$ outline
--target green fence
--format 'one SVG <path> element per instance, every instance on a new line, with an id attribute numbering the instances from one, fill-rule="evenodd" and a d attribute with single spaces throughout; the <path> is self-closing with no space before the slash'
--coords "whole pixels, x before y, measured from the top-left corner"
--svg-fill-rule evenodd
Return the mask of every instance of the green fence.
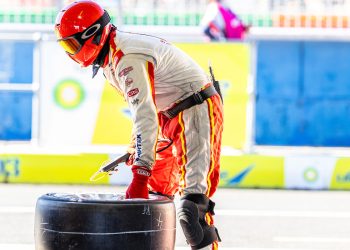
<path id="1" fill-rule="evenodd" d="M 152 13 L 141 15 L 136 15 L 138 14 L 124 12 L 121 19 L 124 25 L 158 25 L 181 26 L 198 26 L 202 17 L 203 13 L 186 13 L 182 14 L 162 13 Z M 5 12 L 0 10 L 0 23 L 21 23 L 44 24 L 53 24 L 55 21 L 57 13 L 57 10 L 53 8 L 38 12 L 22 11 L 9 11 Z M 270 16 L 241 15 L 241 18 L 244 22 L 253 26 L 266 27 L 272 26 L 272 20 Z M 111 17 L 113 23 L 116 23 L 117 17 L 112 15 Z"/>
<path id="2" fill-rule="evenodd" d="M 0 11 L 0 23 L 22 23 L 43 24 L 53 24 L 55 21 L 57 13 L 56 9 L 52 9 L 48 10 L 37 12 L 19 11 L 21 10 L 15 11 L 10 11 L 6 12 Z"/>

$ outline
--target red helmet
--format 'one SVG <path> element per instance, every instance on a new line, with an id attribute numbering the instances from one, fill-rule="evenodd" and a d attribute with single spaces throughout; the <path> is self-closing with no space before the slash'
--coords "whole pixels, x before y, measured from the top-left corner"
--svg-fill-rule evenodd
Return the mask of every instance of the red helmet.
<path id="1" fill-rule="evenodd" d="M 76 1 L 63 8 L 57 16 L 55 27 L 55 32 L 59 43 L 71 58 L 84 67 L 86 67 L 94 63 L 102 48 L 106 42 L 112 26 L 109 15 L 100 5 L 93 1 L 87 0 L 79 0 L 81 1 Z"/>

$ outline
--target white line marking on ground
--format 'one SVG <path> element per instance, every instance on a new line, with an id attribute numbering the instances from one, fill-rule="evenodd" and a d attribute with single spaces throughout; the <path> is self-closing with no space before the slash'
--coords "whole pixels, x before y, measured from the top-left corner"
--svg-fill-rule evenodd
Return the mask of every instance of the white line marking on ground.
<path id="1" fill-rule="evenodd" d="M 4 207 L 0 207 L 0 213 L 12 213 L 10 214 L 17 213 L 21 214 L 24 213 L 34 213 L 35 211 L 35 207 L 29 206 L 2 206 Z"/>
<path id="2" fill-rule="evenodd" d="M 248 217 L 294 217 L 317 218 L 350 218 L 350 212 L 346 212 L 324 211 L 291 211 L 269 210 L 238 210 L 220 209 L 216 209 L 215 212 L 216 215 L 225 216 Z"/>
<path id="3" fill-rule="evenodd" d="M 1 244 L 0 242 L 0 249 L 9 250 L 34 250 L 35 248 L 36 247 L 32 244 Z"/>
<path id="4" fill-rule="evenodd" d="M 247 217 L 287 217 L 310 218 L 337 218 L 341 219 L 346 218 L 350 218 L 350 212 L 332 211 L 292 211 L 270 210 L 245 210 L 223 209 L 216 209 L 215 214 L 219 216 L 224 216 Z M 4 206 L 0 208 L 0 214 L 7 213 L 13 214 L 13 213 L 17 214 L 26 213 L 35 213 L 35 207 L 27 206 Z"/>
<path id="5" fill-rule="evenodd" d="M 246 247 L 248 248 L 242 247 L 219 247 L 220 250 L 317 250 L 315 249 L 310 249 L 300 248 L 296 249 L 290 248 L 252 248 Z M 34 250 L 35 248 L 34 244 L 1 244 L 0 242 L 0 249 L 13 250 Z M 187 246 L 178 246 L 180 247 L 175 247 L 175 250 L 188 250 L 191 248 Z"/>
<path id="6" fill-rule="evenodd" d="M 273 240 L 277 242 L 294 242 L 313 243 L 350 243 L 350 239 L 348 238 L 344 238 L 326 237 L 274 237 Z"/>
<path id="7" fill-rule="evenodd" d="M 219 246 L 219 250 L 315 250 L 317 249 L 313 249 L 307 248 L 309 249 L 303 248 L 272 248 L 266 247 L 268 248 L 259 248 L 241 247 L 220 247 L 220 244 Z M 175 247 L 175 250 L 188 250 L 191 248 L 187 247 Z"/>

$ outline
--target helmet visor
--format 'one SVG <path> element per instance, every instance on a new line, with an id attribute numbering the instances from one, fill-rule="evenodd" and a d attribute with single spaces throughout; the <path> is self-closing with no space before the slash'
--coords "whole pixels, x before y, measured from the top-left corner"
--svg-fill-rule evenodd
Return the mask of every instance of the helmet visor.
<path id="1" fill-rule="evenodd" d="M 78 53 L 82 46 L 82 45 L 78 40 L 73 37 L 66 37 L 68 38 L 60 39 L 58 41 L 59 43 L 67 53 L 71 55 L 76 55 L 74 54 Z"/>
<path id="2" fill-rule="evenodd" d="M 87 40 L 94 36 L 95 37 L 99 36 L 97 35 L 101 33 L 102 33 L 103 29 L 110 21 L 110 17 L 106 11 L 104 11 L 104 14 L 94 23 L 86 29 L 81 32 L 75 33 L 75 34 L 68 37 L 65 37 L 57 40 L 59 43 L 68 54 L 73 55 L 77 54 L 80 50 Z"/>

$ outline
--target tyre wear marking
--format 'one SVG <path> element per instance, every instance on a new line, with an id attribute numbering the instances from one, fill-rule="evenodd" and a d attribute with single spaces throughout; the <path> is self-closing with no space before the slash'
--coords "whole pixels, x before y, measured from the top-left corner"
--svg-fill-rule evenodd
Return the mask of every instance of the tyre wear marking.
<path id="1" fill-rule="evenodd" d="M 163 214 L 159 213 L 159 217 L 160 218 L 156 219 L 158 223 L 157 225 L 159 228 L 160 230 L 162 227 L 163 223 L 162 218 L 161 220 L 162 215 Z"/>
<path id="2" fill-rule="evenodd" d="M 148 205 L 145 205 L 144 208 L 144 210 L 142 214 L 145 215 L 150 215 L 151 213 L 150 214 L 150 209 Z"/>

